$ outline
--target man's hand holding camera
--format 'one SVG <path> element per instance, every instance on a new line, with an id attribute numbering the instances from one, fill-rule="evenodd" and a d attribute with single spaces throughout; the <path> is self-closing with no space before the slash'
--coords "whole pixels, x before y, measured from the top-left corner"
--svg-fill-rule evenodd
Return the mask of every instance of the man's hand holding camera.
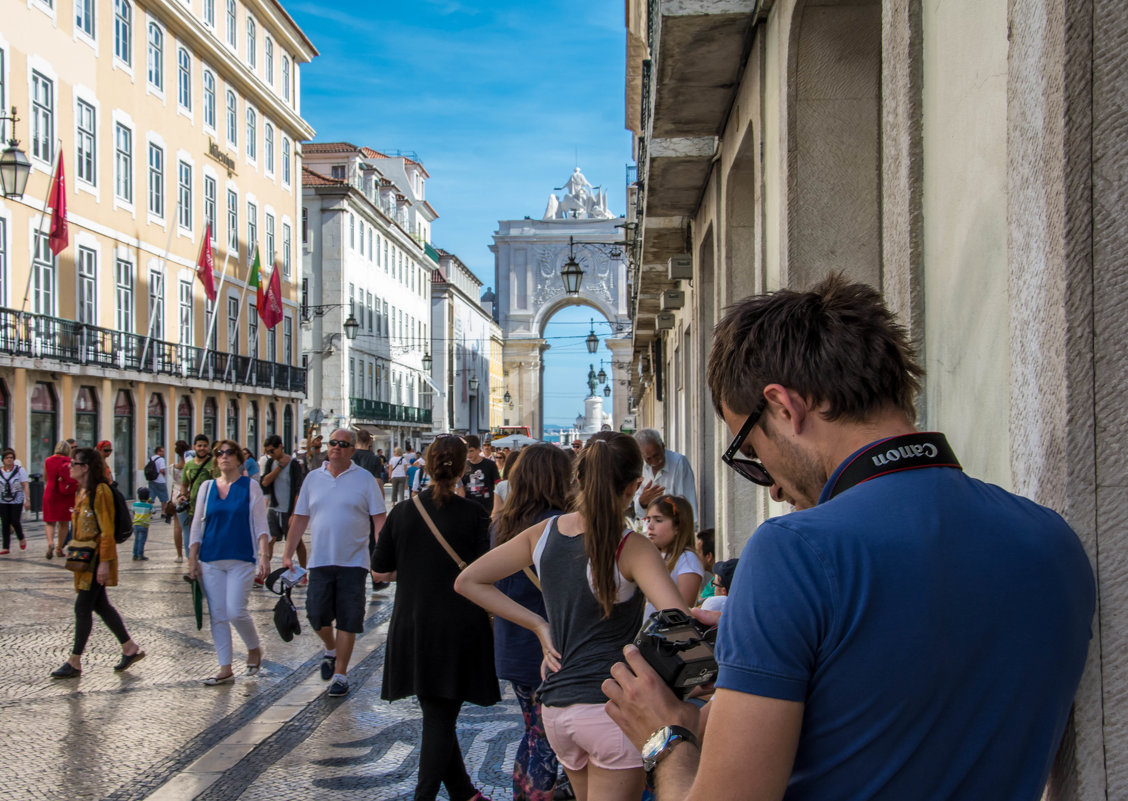
<path id="1" fill-rule="evenodd" d="M 636 646 L 628 645 L 624 649 L 625 662 L 616 663 L 611 670 L 611 677 L 603 682 L 602 689 L 609 699 L 605 707 L 608 714 L 620 727 L 633 744 L 640 749 L 653 732 L 665 725 L 679 725 L 698 733 L 699 712 L 696 706 L 679 700 L 644 658 Z"/>

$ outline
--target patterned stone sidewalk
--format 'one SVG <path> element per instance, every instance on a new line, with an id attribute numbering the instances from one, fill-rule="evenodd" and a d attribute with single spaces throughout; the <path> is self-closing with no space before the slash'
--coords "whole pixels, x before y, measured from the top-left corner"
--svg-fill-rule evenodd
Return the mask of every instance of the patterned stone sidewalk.
<path id="1" fill-rule="evenodd" d="M 370 596 L 364 636 L 359 640 L 350 674 L 352 692 L 345 699 L 329 699 L 317 674 L 320 642 L 308 631 L 284 644 L 274 630 L 271 613 L 276 597 L 265 590 L 252 592 L 251 607 L 265 649 L 264 670 L 255 678 L 216 688 L 203 687 L 201 679 L 215 672 L 215 660 L 209 631 L 196 631 L 182 565 L 175 562 L 171 527 L 158 522 L 150 533 L 146 562 L 123 561 L 119 585 L 109 595 L 147 657 L 122 675 L 112 672 L 121 649 L 97 618 L 79 679 L 59 682 L 47 675 L 67 657 L 73 632 L 73 583 L 61 560 L 44 560 L 43 524 L 30 523 L 28 549 L 0 557 L 0 735 L 8 745 L 6 758 L 0 761 L 0 786 L 7 798 L 87 800 L 252 799 L 301 798 L 410 799 L 417 765 L 421 713 L 412 699 L 390 704 L 379 699 L 385 624 L 391 613 L 392 589 Z M 511 797 L 508 774 L 522 725 L 517 701 L 507 692 L 501 704 L 488 709 L 466 706 L 460 722 L 460 739 L 475 785 L 496 799 Z M 236 636 L 236 661 L 244 657 Z"/>

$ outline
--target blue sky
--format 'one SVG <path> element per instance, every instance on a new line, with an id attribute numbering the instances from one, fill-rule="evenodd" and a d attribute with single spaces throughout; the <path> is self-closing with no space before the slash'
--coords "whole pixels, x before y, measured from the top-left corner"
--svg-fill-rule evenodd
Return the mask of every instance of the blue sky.
<path id="1" fill-rule="evenodd" d="M 549 193 L 566 181 L 574 166 L 580 166 L 591 183 L 608 188 L 610 210 L 619 215 L 625 210 L 625 168 L 630 159 L 630 136 L 624 127 L 625 32 L 623 3 L 610 0 L 496 0 L 474 3 L 457 0 L 411 0 L 407 2 L 285 2 L 285 7 L 322 54 L 301 72 L 303 114 L 323 141 L 343 140 L 381 150 L 415 151 L 430 174 L 426 197 L 441 215 L 431 230 L 434 244 L 458 255 L 489 287 L 495 285 L 493 259 L 488 247 L 499 220 L 542 216 Z M 558 314 L 545 332 L 553 345 L 547 354 L 545 387 L 546 423 L 568 423 L 582 410 L 589 356 L 582 344 L 590 311 L 573 307 Z"/>

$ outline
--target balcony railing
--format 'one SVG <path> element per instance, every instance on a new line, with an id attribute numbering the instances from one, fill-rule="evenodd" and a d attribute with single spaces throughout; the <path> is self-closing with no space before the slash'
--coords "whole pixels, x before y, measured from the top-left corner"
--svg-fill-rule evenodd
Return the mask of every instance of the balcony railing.
<path id="1" fill-rule="evenodd" d="M 41 359 L 52 359 L 66 363 L 173 376 L 183 379 L 193 378 L 304 393 L 306 389 L 306 370 L 299 366 L 276 363 L 255 358 L 211 350 L 206 352 L 201 348 L 153 339 L 141 335 L 106 329 L 70 320 L 0 308 L 0 352 L 10 355 Z"/>
<path id="2" fill-rule="evenodd" d="M 350 402 L 350 413 L 355 421 L 375 424 L 401 422 L 421 424 L 430 424 L 432 420 L 432 410 L 423 408 L 404 406 L 381 401 L 351 397 Z"/>

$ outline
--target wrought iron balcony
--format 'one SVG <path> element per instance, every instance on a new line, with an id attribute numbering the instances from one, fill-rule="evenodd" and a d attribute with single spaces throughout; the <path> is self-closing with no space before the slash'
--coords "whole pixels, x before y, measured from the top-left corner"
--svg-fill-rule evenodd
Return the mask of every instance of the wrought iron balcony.
<path id="1" fill-rule="evenodd" d="M 354 421 L 372 424 L 395 423 L 403 423 L 430 424 L 432 420 L 432 410 L 423 408 L 404 406 L 381 401 L 351 397 L 350 402 L 350 413 Z"/>
<path id="2" fill-rule="evenodd" d="M 148 338 L 143 335 L 106 329 L 70 320 L 0 308 L 0 353 L 36 359 L 56 360 L 65 363 L 172 376 L 182 379 L 198 378 L 239 385 L 305 393 L 306 389 L 306 370 L 300 366 L 277 363 L 250 357 L 209 350 L 206 355 L 202 348 Z"/>

